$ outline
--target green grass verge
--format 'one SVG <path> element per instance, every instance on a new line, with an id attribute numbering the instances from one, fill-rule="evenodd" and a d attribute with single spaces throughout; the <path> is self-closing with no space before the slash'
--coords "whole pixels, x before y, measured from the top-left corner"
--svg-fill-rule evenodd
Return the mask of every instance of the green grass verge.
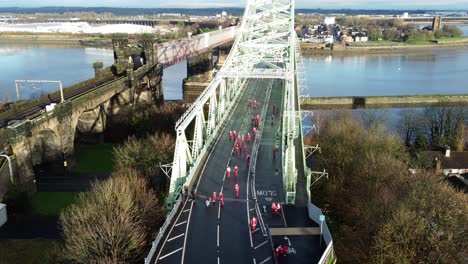
<path id="1" fill-rule="evenodd" d="M 113 148 L 117 145 L 113 144 L 103 143 L 105 144 L 85 145 L 76 145 L 75 147 L 76 165 L 73 167 L 72 172 L 77 173 L 82 173 L 111 172 L 114 166 L 113 153 Z"/>
<path id="2" fill-rule="evenodd" d="M 36 192 L 31 199 L 31 207 L 32 213 L 36 215 L 51 216 L 58 216 L 61 210 L 67 207 L 73 203 L 78 196 L 79 192 Z"/>
<path id="3" fill-rule="evenodd" d="M 38 264 L 57 263 L 57 259 L 56 254 L 62 242 L 56 240 L 36 239 L 0 239 L 0 264 L 12 264 L 21 263 Z"/>

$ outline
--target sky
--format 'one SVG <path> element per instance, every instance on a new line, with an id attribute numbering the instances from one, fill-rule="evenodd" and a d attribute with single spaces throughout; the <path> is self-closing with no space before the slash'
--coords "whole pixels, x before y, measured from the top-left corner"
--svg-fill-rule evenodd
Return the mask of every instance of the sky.
<path id="1" fill-rule="evenodd" d="M 159 8 L 174 7 L 185 8 L 227 7 L 244 7 L 247 0 L 132 0 L 128 1 L 118 0 L 102 0 L 98 1 L 84 0 L 0 0 L 0 7 L 28 7 L 59 6 L 90 7 L 94 6 L 105 7 L 136 7 Z M 336 9 L 344 8 L 357 9 L 451 9 L 463 10 L 468 11 L 468 0 L 296 0 L 296 8 L 313 8 Z"/>

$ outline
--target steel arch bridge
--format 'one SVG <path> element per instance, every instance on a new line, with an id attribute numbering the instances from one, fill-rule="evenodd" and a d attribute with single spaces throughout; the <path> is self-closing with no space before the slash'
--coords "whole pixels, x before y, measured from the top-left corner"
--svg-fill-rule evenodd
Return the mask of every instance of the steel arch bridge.
<path id="1" fill-rule="evenodd" d="M 183 186 L 191 186 L 204 160 L 208 150 L 229 118 L 241 95 L 248 85 L 249 80 L 256 79 L 281 79 L 283 94 L 283 113 L 281 149 L 282 153 L 284 189 L 287 203 L 295 203 L 296 185 L 297 177 L 294 139 L 300 136 L 300 113 L 298 100 L 299 96 L 305 96 L 307 88 L 298 68 L 301 64 L 301 58 L 296 33 L 294 29 L 294 0 L 249 0 L 245 12 L 243 19 L 232 49 L 225 63 L 213 80 L 176 124 L 177 137 L 173 163 L 168 165 L 171 167 L 171 180 L 167 205 L 169 209 L 173 207 L 181 192 Z"/>
<path id="2" fill-rule="evenodd" d="M 271 249 L 274 244 L 270 226 L 288 227 L 284 214 L 275 218 L 266 213 L 266 206 L 271 206 L 272 201 L 296 205 L 291 207 L 304 208 L 308 215 L 302 217 L 324 225 L 323 239 L 327 248 L 314 244 L 309 250 L 302 250 L 302 261 L 324 263 L 334 263 L 334 252 L 331 236 L 320 209 L 311 204 L 309 189 L 312 177 L 317 180 L 326 173 L 310 171 L 305 165 L 305 158 L 320 148 L 303 146 L 303 130 L 307 132 L 314 128 L 302 126 L 301 122 L 304 117 L 300 110 L 301 97 L 307 97 L 307 85 L 301 56 L 294 25 L 294 0 L 249 0 L 232 49 L 225 63 L 209 85 L 176 123 L 177 136 L 173 164 L 159 165 L 171 178 L 167 207 L 172 209 L 153 244 L 145 263 L 219 263 L 275 263 Z M 236 130 L 243 135 L 248 135 L 251 128 L 254 136 L 245 146 L 243 154 L 238 152 L 234 146 L 239 139 L 228 137 L 229 131 Z M 224 194 L 225 203 L 211 203 L 209 197 L 216 197 L 216 192 Z M 226 169 L 232 167 L 239 169 L 239 175 L 230 177 Z M 252 108 L 246 102 L 252 98 L 260 104 Z M 197 194 L 189 199 L 185 195 L 186 191 L 194 190 Z M 248 225 L 254 218 L 258 219 L 258 229 Z M 266 114 L 272 114 L 270 122 Z"/>

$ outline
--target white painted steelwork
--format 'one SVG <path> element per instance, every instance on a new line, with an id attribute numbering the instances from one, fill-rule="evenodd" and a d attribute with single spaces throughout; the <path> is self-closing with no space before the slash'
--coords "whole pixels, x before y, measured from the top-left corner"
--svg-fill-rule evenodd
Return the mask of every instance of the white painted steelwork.
<path id="1" fill-rule="evenodd" d="M 176 124 L 177 137 L 168 202 L 168 206 L 174 204 L 177 196 L 183 185 L 189 185 L 196 171 L 198 164 L 205 153 L 207 146 L 211 143 L 235 105 L 237 99 L 243 90 L 248 79 L 253 78 L 281 79 L 284 90 L 283 149 L 283 174 L 288 203 L 294 203 L 297 172 L 295 165 L 295 152 L 294 139 L 298 137 L 296 111 L 297 101 L 296 84 L 297 38 L 294 28 L 294 0 L 249 0 L 241 25 L 237 32 L 237 37 L 227 60 L 214 79 Z M 202 48 L 208 48 L 211 42 L 216 43 L 221 41 L 218 35 L 205 35 L 185 46 L 185 51 L 198 50 Z M 186 135 L 186 129 L 193 123 L 193 135 Z M 234 33 L 228 29 L 221 34 Z"/>

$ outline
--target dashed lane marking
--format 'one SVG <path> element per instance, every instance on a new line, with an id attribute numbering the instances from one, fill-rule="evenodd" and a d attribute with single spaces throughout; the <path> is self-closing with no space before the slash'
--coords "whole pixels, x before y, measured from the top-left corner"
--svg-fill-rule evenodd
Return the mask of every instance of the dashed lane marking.
<path id="1" fill-rule="evenodd" d="M 183 234 L 178 235 L 167 240 L 169 242 L 180 237 L 185 235 L 185 233 L 181 233 Z"/>
<path id="2" fill-rule="evenodd" d="M 177 253 L 177 252 L 182 250 L 184 248 L 182 247 L 169 253 L 165 255 L 160 257 L 159 260 L 161 260 L 173 254 Z"/>
<path id="3" fill-rule="evenodd" d="M 184 222 L 181 222 L 175 225 L 176 226 L 177 226 L 187 223 L 187 221 L 182 221 Z"/>
<path id="4" fill-rule="evenodd" d="M 264 242 L 256 246 L 254 249 L 257 249 L 266 244 L 268 241 L 264 241 Z"/>
<path id="5" fill-rule="evenodd" d="M 190 211 L 190 207 L 189 209 L 183 210 L 184 213 Z"/>
<path id="6" fill-rule="evenodd" d="M 217 227 L 217 247 L 219 247 L 219 224 Z"/>
<path id="7" fill-rule="evenodd" d="M 258 264 L 263 264 L 270 260 L 271 258 L 271 256 L 269 257 Z"/>

